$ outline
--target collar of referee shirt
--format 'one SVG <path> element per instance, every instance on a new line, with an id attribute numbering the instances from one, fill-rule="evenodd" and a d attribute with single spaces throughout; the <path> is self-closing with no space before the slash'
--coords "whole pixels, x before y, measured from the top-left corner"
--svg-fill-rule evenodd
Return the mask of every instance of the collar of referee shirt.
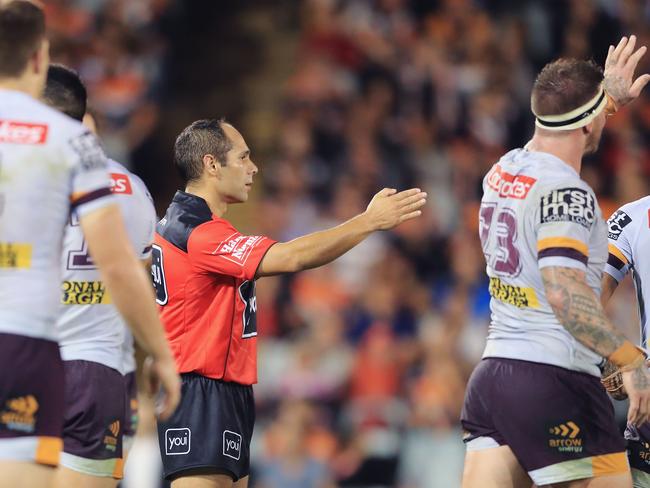
<path id="1" fill-rule="evenodd" d="M 554 131 L 562 131 L 580 128 L 585 126 L 594 120 L 601 112 L 607 108 L 608 115 L 613 114 L 616 110 L 616 106 L 601 84 L 601 86 L 597 94 L 589 101 L 577 108 L 566 113 L 557 115 L 545 115 L 541 116 L 533 112 L 536 118 L 536 126 L 543 129 Z"/>

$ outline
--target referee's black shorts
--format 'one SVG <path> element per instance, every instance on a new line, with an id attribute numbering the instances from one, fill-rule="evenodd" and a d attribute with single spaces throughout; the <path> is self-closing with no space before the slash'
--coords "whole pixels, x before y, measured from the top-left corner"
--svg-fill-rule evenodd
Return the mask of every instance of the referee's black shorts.
<path id="1" fill-rule="evenodd" d="M 158 434 L 164 473 L 164 477 L 169 480 L 195 473 L 222 473 L 230 476 L 236 481 L 250 474 L 250 446 L 255 418 L 253 391 L 252 386 L 220 381 L 193 374 L 182 374 L 182 397 L 178 407 L 169 420 L 158 422 Z"/>

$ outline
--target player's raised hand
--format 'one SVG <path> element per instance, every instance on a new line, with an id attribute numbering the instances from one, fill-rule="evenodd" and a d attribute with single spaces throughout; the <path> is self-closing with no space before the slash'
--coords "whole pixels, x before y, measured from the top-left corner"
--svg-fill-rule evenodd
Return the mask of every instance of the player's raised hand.
<path id="1" fill-rule="evenodd" d="M 370 223 L 373 230 L 388 230 L 406 221 L 420 216 L 422 213 L 420 209 L 425 205 L 427 194 L 416 188 L 405 190 L 399 193 L 394 189 L 384 188 L 373 197 L 365 212 L 366 217 L 370 220 Z"/>
<path id="2" fill-rule="evenodd" d="M 176 408 L 180 400 L 181 394 L 181 384 L 174 360 L 170 357 L 163 360 L 154 360 L 150 356 L 145 360 L 144 371 L 146 386 L 149 394 L 155 395 L 156 407 L 156 415 L 161 420 L 165 420 L 169 418 Z"/>
<path id="3" fill-rule="evenodd" d="M 633 35 L 628 38 L 624 36 L 616 47 L 610 45 L 605 63 L 604 78 L 604 88 L 618 107 L 628 104 L 634 99 L 638 97 L 644 87 L 650 80 L 650 74 L 644 74 L 634 79 L 635 71 L 640 60 L 648 49 L 644 45 L 635 51 L 637 37 Z"/>
<path id="4" fill-rule="evenodd" d="M 650 372 L 644 361 L 635 368 L 622 373 L 624 387 L 629 399 L 628 422 L 636 426 L 640 426 L 650 420 Z"/>

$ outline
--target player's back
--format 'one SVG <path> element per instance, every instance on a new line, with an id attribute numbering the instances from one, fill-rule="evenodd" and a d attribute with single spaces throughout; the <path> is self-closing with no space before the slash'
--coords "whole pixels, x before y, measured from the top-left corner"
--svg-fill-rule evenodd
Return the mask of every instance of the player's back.
<path id="1" fill-rule="evenodd" d="M 93 137 L 78 123 L 21 92 L 0 90 L 0 332 L 55 339 L 55 323 L 58 299 L 59 267 L 63 231 L 70 208 L 75 207 L 91 210 L 97 203 L 110 195 L 106 178 L 104 155 Z"/>
<path id="2" fill-rule="evenodd" d="M 103 282 L 99 272 L 89 255 L 87 245 L 77 218 L 72 214 L 65 230 L 63 253 L 61 257 L 62 279 L 62 292 L 59 318 L 57 324 L 62 359 L 67 360 L 82 360 L 98 362 L 121 372 L 134 369 L 132 354 L 132 339 Z M 150 195 L 143 182 L 119 163 L 109 160 L 108 164 L 111 180 L 111 190 L 120 207 L 129 239 L 138 258 L 147 259 L 150 254 L 156 217 Z"/>
<path id="3" fill-rule="evenodd" d="M 575 340 L 557 319 L 545 296 L 541 268 L 549 266 L 578 268 L 585 271 L 588 284 L 599 294 L 601 273 L 606 259 L 605 225 L 592 190 L 569 165 L 550 154 L 517 149 L 509 152 L 494 165 L 483 181 L 484 195 L 481 204 L 479 218 L 480 235 L 487 266 L 492 316 L 484 357 L 502 357 L 549 364 L 598 375 L 601 358 Z"/>
<path id="4" fill-rule="evenodd" d="M 650 331 L 650 327 L 646 305 L 650 292 L 650 195 L 623 206 L 608 219 L 609 258 L 606 267 L 606 272 L 620 282 L 628 271 L 631 271 L 636 292 L 640 322 L 641 345 L 647 348 Z"/>

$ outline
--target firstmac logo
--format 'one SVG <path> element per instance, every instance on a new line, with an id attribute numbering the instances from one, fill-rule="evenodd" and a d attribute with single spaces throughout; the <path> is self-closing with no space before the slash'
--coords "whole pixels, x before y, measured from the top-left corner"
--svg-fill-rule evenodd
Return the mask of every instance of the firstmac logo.
<path id="1" fill-rule="evenodd" d="M 173 455 L 180 455 L 189 454 L 191 447 L 191 430 L 188 428 L 174 428 L 165 430 L 165 454 L 170 456 Z"/>

